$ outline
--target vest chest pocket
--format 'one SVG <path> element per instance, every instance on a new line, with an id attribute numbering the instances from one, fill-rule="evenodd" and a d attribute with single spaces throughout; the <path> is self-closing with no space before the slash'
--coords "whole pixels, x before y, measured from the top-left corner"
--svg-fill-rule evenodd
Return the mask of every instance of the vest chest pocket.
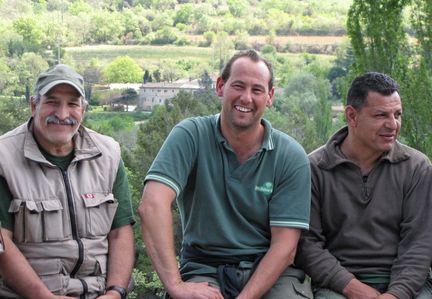
<path id="1" fill-rule="evenodd" d="M 15 218 L 14 229 L 14 238 L 19 242 L 31 243 L 35 242 L 58 241 L 70 238 L 70 227 L 67 225 L 69 221 L 65 221 L 63 214 L 63 208 L 60 200 L 54 199 L 55 200 L 36 201 L 17 199 L 13 199 L 9 208 L 9 213 L 13 213 Z"/>
<path id="2" fill-rule="evenodd" d="M 106 236 L 110 232 L 112 223 L 118 206 L 118 202 L 111 193 L 107 195 L 100 193 L 83 194 L 82 197 L 84 203 L 86 219 L 84 226 L 88 237 Z"/>

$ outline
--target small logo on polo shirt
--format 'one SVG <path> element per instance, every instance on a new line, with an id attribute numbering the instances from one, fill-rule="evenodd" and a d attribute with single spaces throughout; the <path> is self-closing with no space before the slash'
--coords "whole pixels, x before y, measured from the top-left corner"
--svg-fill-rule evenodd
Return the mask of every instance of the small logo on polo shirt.
<path id="1" fill-rule="evenodd" d="M 89 199 L 89 198 L 94 199 L 95 197 L 95 195 L 91 193 L 87 193 L 83 195 L 85 199 L 86 198 Z"/>
<path id="2" fill-rule="evenodd" d="M 261 186 L 257 186 L 255 187 L 255 191 L 261 192 L 265 194 L 266 195 L 270 195 L 273 191 L 273 184 L 270 182 L 266 182 Z"/>

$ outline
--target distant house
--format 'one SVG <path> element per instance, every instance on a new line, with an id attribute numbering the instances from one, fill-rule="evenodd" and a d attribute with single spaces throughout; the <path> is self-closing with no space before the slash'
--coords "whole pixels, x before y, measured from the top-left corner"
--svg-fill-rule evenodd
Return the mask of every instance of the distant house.
<path id="1" fill-rule="evenodd" d="M 138 109 L 148 111 L 152 110 L 155 105 L 160 105 L 165 103 L 165 101 L 174 97 L 181 91 L 191 92 L 192 93 L 203 88 L 199 83 L 199 79 L 195 79 L 191 80 L 187 79 L 181 79 L 171 83 L 165 82 L 153 83 L 155 82 L 146 83 L 142 84 L 139 89 L 138 98 Z M 214 82 L 212 87 L 214 88 Z"/>

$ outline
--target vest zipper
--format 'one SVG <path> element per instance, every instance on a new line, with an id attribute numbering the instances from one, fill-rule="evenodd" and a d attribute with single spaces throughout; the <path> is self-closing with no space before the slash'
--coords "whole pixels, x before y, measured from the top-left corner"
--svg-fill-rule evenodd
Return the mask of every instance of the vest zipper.
<path id="1" fill-rule="evenodd" d="M 88 285 L 86 281 L 82 279 L 79 279 L 83 286 L 83 293 L 84 294 L 80 295 L 80 299 L 85 299 L 86 295 L 88 292 Z"/>
<path id="2" fill-rule="evenodd" d="M 73 200 L 72 194 L 67 171 L 62 171 L 63 178 L 65 183 L 66 190 L 68 203 L 70 219 L 71 221 L 72 235 L 74 240 L 76 240 L 78 247 L 79 252 L 78 259 L 74 268 L 70 274 L 71 277 L 73 278 L 79 269 L 83 262 L 84 258 L 84 247 L 82 242 L 78 235 L 76 222 L 76 218 Z"/>

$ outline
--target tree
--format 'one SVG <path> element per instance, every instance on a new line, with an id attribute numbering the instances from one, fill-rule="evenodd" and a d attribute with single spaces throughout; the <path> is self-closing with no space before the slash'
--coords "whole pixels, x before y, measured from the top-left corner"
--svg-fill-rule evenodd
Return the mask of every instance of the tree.
<path id="1" fill-rule="evenodd" d="M 249 7 L 249 5 L 248 1 L 244 0 L 227 0 L 228 7 L 231 14 L 236 17 L 240 17 L 244 15 L 248 11 Z"/>
<path id="2" fill-rule="evenodd" d="M 228 38 L 228 34 L 224 31 L 219 31 L 216 35 L 215 39 L 212 45 L 213 49 L 214 61 L 219 64 L 217 64 L 219 70 L 221 70 L 231 55 L 231 53 L 234 48 L 232 41 Z"/>
<path id="3" fill-rule="evenodd" d="M 403 24 L 403 9 L 411 0 L 354 0 L 348 12 L 347 28 L 355 58 L 355 62 L 352 69 L 357 74 L 373 70 L 382 72 L 394 76 L 405 71 L 406 64 L 404 63 L 408 42 Z"/>
<path id="4" fill-rule="evenodd" d="M 143 83 L 145 84 L 149 82 L 152 82 L 152 80 L 150 72 L 146 69 L 143 76 Z"/>
<path id="5" fill-rule="evenodd" d="M 111 13 L 107 11 L 96 11 L 91 17 L 90 22 L 89 38 L 91 42 L 96 43 L 108 43 L 114 41 L 118 41 L 123 35 L 124 31 L 124 25 L 121 21 L 121 18 L 114 13 Z"/>
<path id="6" fill-rule="evenodd" d="M 204 71 L 201 76 L 199 80 L 199 85 L 205 90 L 213 90 L 213 81 L 209 74 L 207 70 L 204 70 Z"/>
<path id="7" fill-rule="evenodd" d="M 16 66 L 16 70 L 18 74 L 19 79 L 20 87 L 24 87 L 24 91 L 21 90 L 21 93 L 24 93 L 25 99 L 30 100 L 31 91 L 36 81 L 36 79 L 40 73 L 48 68 L 48 64 L 43 57 L 35 53 L 30 52 L 28 53 L 24 53 L 22 57 L 19 60 Z"/>
<path id="8" fill-rule="evenodd" d="M 285 116 L 286 122 L 281 129 L 295 138 L 309 151 L 326 142 L 328 138 L 333 130 L 333 126 L 331 108 L 331 86 L 327 79 L 317 77 L 309 73 L 300 73 L 293 76 L 289 81 L 285 92 L 285 96 L 277 96 L 274 101 L 274 109 L 280 114 L 269 114 L 276 117 L 276 121 L 279 122 L 279 117 Z"/>
<path id="9" fill-rule="evenodd" d="M 151 43 L 154 44 L 158 45 L 171 44 L 175 41 L 177 40 L 177 36 L 173 29 L 170 27 L 166 26 L 160 29 L 155 32 L 155 36 Z"/>
<path id="10" fill-rule="evenodd" d="M 188 4 L 179 5 L 179 7 L 175 13 L 174 20 L 174 25 L 178 24 L 179 23 L 187 24 L 191 24 L 192 20 L 193 20 L 194 8 L 194 4 L 190 3 L 186 3 Z"/>
<path id="11" fill-rule="evenodd" d="M 175 0 L 150 0 L 152 8 L 156 10 L 157 11 L 165 11 L 174 8 L 177 3 L 177 1 Z"/>
<path id="12" fill-rule="evenodd" d="M 291 113 L 287 114 L 280 111 L 275 107 L 270 109 L 267 109 L 265 113 L 265 118 L 270 121 L 273 127 L 291 136 L 297 140 L 304 148 L 306 152 L 309 152 L 316 148 L 320 145 L 317 141 L 316 134 L 314 129 L 314 125 L 311 119 L 297 106 L 291 110 Z M 278 95 L 274 100 L 276 102 L 282 101 L 281 100 Z"/>
<path id="13" fill-rule="evenodd" d="M 432 69 L 431 71 L 432 63 L 432 30 L 430 25 L 432 20 L 432 2 L 425 0 L 414 0 L 412 5 L 416 8 L 412 10 L 411 21 L 417 40 L 417 45 L 414 49 L 417 55 L 412 55 L 411 67 L 406 77 L 399 81 L 402 93 L 402 99 L 404 107 L 403 136 L 410 145 L 424 152 L 430 157 L 432 157 L 432 136 L 430 133 L 432 129 L 432 124 L 430 120 L 430 116 L 432 112 Z"/>
<path id="14" fill-rule="evenodd" d="M 15 90 L 18 83 L 18 77 L 14 71 L 10 67 L 7 62 L 8 62 L 6 58 L 4 58 L 0 57 L 0 90 L 3 95 L 9 95 L 13 94 L 14 89 Z"/>
<path id="15" fill-rule="evenodd" d="M 122 91 L 121 96 L 118 102 L 119 102 L 125 105 L 126 107 L 125 111 L 129 111 L 128 106 L 132 104 L 137 104 L 138 94 L 136 90 L 132 88 L 125 89 L 127 90 Z"/>
<path id="16" fill-rule="evenodd" d="M 161 73 L 159 69 L 157 69 L 153 71 L 153 77 L 155 78 L 156 82 L 161 82 Z"/>
<path id="17" fill-rule="evenodd" d="M 83 0 L 79 0 L 75 1 L 68 6 L 68 11 L 73 15 L 77 16 L 83 13 L 87 13 L 87 12 L 92 10 L 93 9 L 91 5 L 87 3 Z"/>
<path id="18" fill-rule="evenodd" d="M 432 19 L 432 3 L 428 0 L 413 0 L 414 7 L 411 19 L 419 45 L 411 48 L 404 31 L 403 10 L 411 1 L 407 0 L 389 0 L 385 1 L 363 0 L 355 0 L 349 11 L 347 26 L 353 49 L 354 63 L 350 69 L 351 76 L 370 70 L 380 71 L 389 74 L 401 85 L 400 93 L 403 100 L 404 114 L 404 127 L 402 131 L 402 139 L 412 146 L 432 157 L 432 139 L 430 135 L 431 126 L 430 121 L 432 90 L 429 85 L 432 79 L 430 56 L 432 44 L 432 31 L 429 24 Z"/>
<path id="19" fill-rule="evenodd" d="M 94 85 L 102 81 L 102 68 L 98 61 L 95 58 L 91 59 L 89 63 L 85 65 L 82 71 L 82 75 L 84 79 L 85 85 L 85 91 L 87 100 L 89 101 L 90 105 L 94 105 L 99 103 L 93 100 L 92 95 L 92 90 Z"/>
<path id="20" fill-rule="evenodd" d="M 174 61 L 170 60 L 163 60 L 159 66 L 159 69 L 161 73 L 162 77 L 162 81 L 171 82 L 175 81 L 176 80 L 180 77 L 179 74 L 181 71 L 177 66 L 177 65 Z"/>
<path id="21" fill-rule="evenodd" d="M 418 51 L 421 55 L 421 61 L 426 64 L 430 67 L 432 67 L 432 28 L 430 25 L 432 22 L 432 5 L 431 1 L 423 0 L 413 0 L 413 7 L 416 8 L 411 10 L 411 23 L 416 35 L 418 42 Z"/>
<path id="22" fill-rule="evenodd" d="M 13 26 L 16 31 L 22 38 L 22 44 L 24 52 L 37 52 L 41 51 L 42 46 L 43 36 L 42 31 L 38 24 L 34 18 L 26 17 L 21 17 L 13 22 Z"/>
<path id="23" fill-rule="evenodd" d="M 203 33 L 203 36 L 206 42 L 202 45 L 206 46 L 210 46 L 213 42 L 215 40 L 216 34 L 212 31 L 208 31 Z"/>
<path id="24" fill-rule="evenodd" d="M 0 102 L 0 135 L 1 135 L 23 123 L 29 118 L 30 114 L 28 103 L 24 98 L 9 97 L 11 98 L 3 98 Z"/>
<path id="25" fill-rule="evenodd" d="M 112 83 L 141 83 L 143 76 L 143 72 L 141 68 L 133 59 L 128 56 L 122 56 L 118 57 L 106 67 L 103 73 L 105 78 L 107 82 Z"/>

